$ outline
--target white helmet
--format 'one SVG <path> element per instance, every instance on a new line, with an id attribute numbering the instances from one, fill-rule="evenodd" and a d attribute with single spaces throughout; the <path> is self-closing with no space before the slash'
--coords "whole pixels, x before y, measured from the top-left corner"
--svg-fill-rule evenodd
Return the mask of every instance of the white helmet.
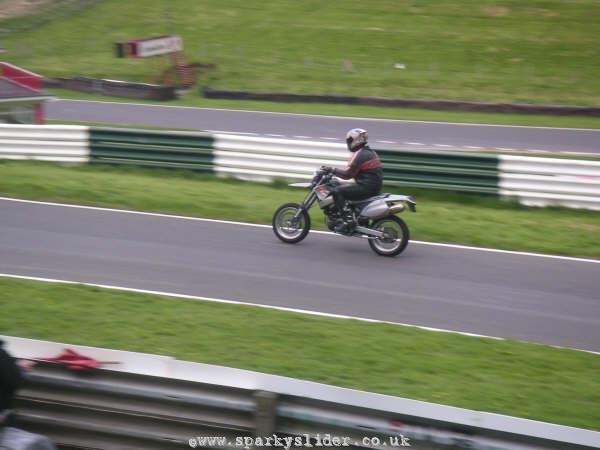
<path id="1" fill-rule="evenodd" d="M 367 144 L 368 134 L 366 130 L 359 128 L 355 128 L 348 131 L 346 135 L 346 140 L 347 146 L 349 151 L 354 152 L 360 148 Z"/>

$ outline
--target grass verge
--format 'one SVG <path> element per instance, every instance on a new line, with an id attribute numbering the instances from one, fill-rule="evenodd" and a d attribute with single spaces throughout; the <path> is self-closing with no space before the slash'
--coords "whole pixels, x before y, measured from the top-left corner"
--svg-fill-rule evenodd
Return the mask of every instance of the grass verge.
<path id="1" fill-rule="evenodd" d="M 285 183 L 279 182 L 270 185 L 222 179 L 190 172 L 90 165 L 72 167 L 44 163 L 0 161 L 0 195 L 38 200 L 72 203 L 260 223 L 270 223 L 275 208 L 285 202 L 302 200 L 305 194 L 303 190 L 289 188 Z M 411 229 L 411 239 L 584 257 L 600 258 L 600 216 L 599 212 L 558 208 L 529 208 L 491 197 L 410 189 L 389 188 L 393 192 L 415 195 L 418 203 L 418 212 L 402 214 Z M 323 228 L 322 213 L 314 207 L 311 211 L 314 227 Z"/>
<path id="2" fill-rule="evenodd" d="M 596 407 L 600 401 L 600 357 L 594 354 L 527 343 L 477 338 L 450 333 L 437 333 L 410 327 L 317 317 L 247 306 L 228 305 L 109 290 L 81 285 L 67 285 L 6 278 L 0 277 L 1 298 L 0 333 L 45 340 L 167 355 L 186 360 L 241 368 L 380 393 L 592 429 L 600 429 L 600 410 Z"/>

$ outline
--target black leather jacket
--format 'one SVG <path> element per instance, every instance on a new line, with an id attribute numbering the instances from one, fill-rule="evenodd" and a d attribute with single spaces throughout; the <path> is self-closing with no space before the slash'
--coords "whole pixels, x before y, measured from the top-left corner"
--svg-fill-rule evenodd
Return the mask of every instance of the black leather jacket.
<path id="1" fill-rule="evenodd" d="M 23 375 L 15 360 L 7 351 L 3 349 L 3 342 L 0 340 L 0 413 L 4 410 L 11 409 L 13 406 L 13 400 L 16 392 L 23 382 Z"/>
<path id="2" fill-rule="evenodd" d="M 334 169 L 333 174 L 343 179 L 349 179 L 354 178 L 357 184 L 367 186 L 373 189 L 381 190 L 383 180 L 382 165 L 380 159 L 376 152 L 366 145 L 355 151 L 345 169 Z"/>

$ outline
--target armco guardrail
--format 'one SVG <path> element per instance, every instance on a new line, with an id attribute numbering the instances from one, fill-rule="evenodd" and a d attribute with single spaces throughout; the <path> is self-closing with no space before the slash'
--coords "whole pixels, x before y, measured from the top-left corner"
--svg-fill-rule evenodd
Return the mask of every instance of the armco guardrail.
<path id="1" fill-rule="evenodd" d="M 90 155 L 91 163 L 100 163 L 186 169 L 198 171 L 213 171 L 213 138 L 210 134 L 187 132 L 155 131 L 128 129 L 92 127 L 90 131 Z"/>
<path id="2" fill-rule="evenodd" d="M 0 158 L 22 160 L 26 159 L 59 162 L 83 163 L 89 160 L 89 127 L 61 125 L 20 125 L 0 124 Z"/>
<path id="3" fill-rule="evenodd" d="M 19 391 L 16 411 L 17 425 L 30 431 L 47 435 L 57 443 L 72 448 L 130 449 L 135 448 L 166 450 L 194 446 L 215 448 L 257 448 L 262 446 L 250 438 L 276 437 L 291 439 L 288 449 L 305 447 L 307 442 L 316 446 L 325 439 L 344 439 L 348 447 L 384 449 L 406 445 L 419 449 L 470 449 L 493 450 L 590 449 L 600 447 L 600 432 L 593 431 L 348 389 L 238 369 L 180 361 L 168 357 L 70 345 L 3 336 L 9 352 L 18 357 L 35 358 L 54 356 L 69 348 L 100 361 L 111 361 L 113 370 L 101 369 L 85 372 L 71 372 L 55 364 L 41 363 L 29 372 L 29 383 Z M 223 437 L 222 442 L 199 441 L 209 437 Z M 279 447 L 271 440 L 271 447 Z"/>
<path id="4" fill-rule="evenodd" d="M 0 125 L 0 158 L 36 159 L 174 168 L 214 172 L 219 175 L 258 181 L 269 181 L 279 178 L 290 180 L 308 180 L 320 165 L 344 165 L 349 157 L 344 144 L 252 137 L 229 134 L 212 134 L 188 132 L 138 130 L 97 127 Z M 535 206 L 548 206 L 552 205 L 600 210 L 600 162 L 579 160 L 502 155 L 490 155 L 459 152 L 416 151 L 376 149 L 383 160 L 386 184 L 391 186 L 428 188 L 499 195 L 503 197 L 516 198 L 522 203 Z"/>

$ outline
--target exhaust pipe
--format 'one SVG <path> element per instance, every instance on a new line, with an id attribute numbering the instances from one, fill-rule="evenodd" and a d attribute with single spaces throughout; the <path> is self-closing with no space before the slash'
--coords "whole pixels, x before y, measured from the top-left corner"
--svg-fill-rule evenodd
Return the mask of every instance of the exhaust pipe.
<path id="1" fill-rule="evenodd" d="M 401 203 L 397 203 L 399 204 L 392 205 L 389 209 L 389 213 L 392 214 L 396 214 L 401 212 L 405 209 L 405 205 Z"/>

